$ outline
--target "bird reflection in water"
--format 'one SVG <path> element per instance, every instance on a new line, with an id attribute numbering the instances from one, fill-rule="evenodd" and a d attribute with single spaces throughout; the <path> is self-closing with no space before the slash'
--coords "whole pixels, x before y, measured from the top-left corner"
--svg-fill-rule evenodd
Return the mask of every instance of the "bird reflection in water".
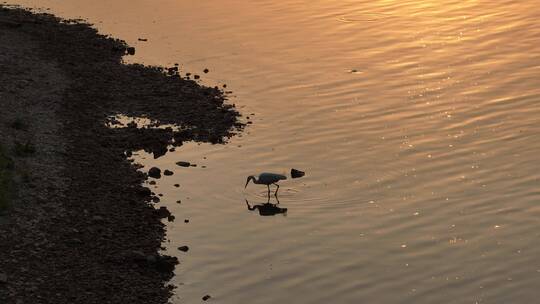
<path id="1" fill-rule="evenodd" d="M 245 199 L 248 210 L 252 211 L 257 210 L 258 210 L 260 216 L 273 216 L 277 214 L 281 214 L 286 215 L 287 211 L 287 208 L 283 208 L 276 206 L 279 204 L 279 200 L 277 200 L 277 195 L 276 197 L 277 203 L 275 204 L 270 203 L 270 196 L 268 196 L 268 201 L 265 203 L 251 206 L 248 201 L 249 200 Z"/>

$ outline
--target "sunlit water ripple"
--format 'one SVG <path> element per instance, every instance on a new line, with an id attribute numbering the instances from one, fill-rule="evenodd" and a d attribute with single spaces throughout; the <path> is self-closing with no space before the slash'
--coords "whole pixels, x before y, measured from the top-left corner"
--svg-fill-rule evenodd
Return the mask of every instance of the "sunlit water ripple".
<path id="1" fill-rule="evenodd" d="M 536 303 L 540 278 L 540 189 L 540 7 L 536 1 L 249 1 L 227 1 L 226 5 L 212 1 L 84 1 L 20 0 L 22 4 L 49 7 L 62 16 L 87 18 L 103 32 L 124 38 L 137 47 L 137 56 L 129 60 L 164 65 L 180 62 L 184 73 L 211 69 L 202 82 L 210 85 L 226 83 L 234 92 L 230 100 L 255 122 L 226 146 L 188 144 L 158 160 L 142 153 L 136 157 L 147 167 L 155 165 L 173 170 L 176 175 L 159 180 L 156 191 L 164 194 L 162 201 L 178 219 L 168 225 L 168 253 L 180 256 L 181 263 L 173 281 L 178 287 L 174 303 L 198 302 L 207 293 L 220 303 Z M 292 167 L 307 171 L 306 177 L 282 182 L 279 206 L 289 209 L 285 215 L 262 217 L 245 205 L 266 203 L 266 187 L 251 185 L 244 191 L 245 176 L 264 171 L 287 173 Z M 199 164 L 197 168 L 180 168 L 173 164 L 181 159 Z M 190 252 L 182 254 L 175 248 L 186 243 Z M 149 42 L 137 42 L 138 37 L 149 38 Z"/>

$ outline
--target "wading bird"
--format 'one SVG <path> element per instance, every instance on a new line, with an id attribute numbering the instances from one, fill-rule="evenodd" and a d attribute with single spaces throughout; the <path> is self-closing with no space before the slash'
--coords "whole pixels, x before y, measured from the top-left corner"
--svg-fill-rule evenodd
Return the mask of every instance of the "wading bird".
<path id="1" fill-rule="evenodd" d="M 286 176 L 280 174 L 270 173 L 262 173 L 258 176 L 258 180 L 256 177 L 252 175 L 248 177 L 246 183 L 245 188 L 247 188 L 248 183 L 252 180 L 254 184 L 262 184 L 267 185 L 268 189 L 268 193 L 270 193 L 270 184 L 273 184 L 277 186 L 277 188 L 275 194 L 277 197 L 277 193 L 279 189 L 279 185 L 276 183 L 282 180 L 287 180 Z"/>

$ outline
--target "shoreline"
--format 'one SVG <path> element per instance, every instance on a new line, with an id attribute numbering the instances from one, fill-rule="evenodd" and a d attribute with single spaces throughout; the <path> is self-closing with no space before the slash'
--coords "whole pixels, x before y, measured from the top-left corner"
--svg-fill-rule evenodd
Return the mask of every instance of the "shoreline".
<path id="1" fill-rule="evenodd" d="M 3 112 L 0 116 L 0 144 L 12 163 L 9 170 L 14 185 L 7 214 L 0 223 L 0 299 L 13 303 L 167 303 L 173 288 L 167 284 L 178 262 L 176 258 L 159 254 L 165 235 L 162 213 L 151 205 L 160 198 L 142 185 L 149 175 L 140 172 L 128 159 L 132 152 L 142 149 L 158 157 L 166 153 L 171 146 L 181 146 L 183 141 L 223 143 L 244 125 L 238 121 L 240 115 L 233 106 L 226 103 L 226 96 L 221 89 L 202 86 L 196 82 L 180 75 L 175 67 L 167 69 L 122 63 L 122 56 L 136 51 L 120 40 L 106 37 L 87 24 L 0 5 L 0 97 Z M 132 117 L 146 117 L 161 123 L 177 125 L 180 129 L 137 128 L 134 124 L 123 128 L 110 128 L 106 125 L 115 122 L 111 117 L 121 114 Z"/>

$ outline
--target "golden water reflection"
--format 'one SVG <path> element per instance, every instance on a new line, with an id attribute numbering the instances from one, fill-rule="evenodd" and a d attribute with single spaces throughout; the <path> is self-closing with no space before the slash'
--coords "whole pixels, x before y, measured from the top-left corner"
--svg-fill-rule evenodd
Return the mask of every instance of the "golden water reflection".
<path id="1" fill-rule="evenodd" d="M 207 293 L 221 303 L 535 303 L 540 275 L 539 173 L 540 167 L 540 9 L 536 1 L 231 1 L 219 4 L 214 1 L 78 1 L 26 0 L 17 3 L 48 7 L 66 17 L 86 17 L 105 33 L 124 38 L 137 47 L 137 55 L 126 60 L 171 66 L 177 61 L 183 73 L 211 70 L 201 81 L 210 85 L 226 83 L 233 91 L 231 99 L 253 122 L 242 136 L 223 146 L 188 144 L 157 160 L 140 152 L 136 157 L 148 167 L 156 165 L 175 171 L 173 177 L 161 179 L 155 190 L 164 194 L 162 201 L 179 218 L 189 218 L 189 224 L 178 221 L 167 225 L 171 255 L 179 243 L 190 245 L 190 254 L 183 256 L 174 283 L 178 285 L 176 303 L 197 301 Z M 279 199 L 290 211 L 286 216 L 250 216 L 243 201 L 265 201 L 267 192 L 242 188 L 246 176 L 265 170 L 284 173 L 292 167 L 307 171 L 305 178 L 283 182 Z M 175 162 L 183 160 L 199 164 L 195 168 L 177 168 Z"/>

